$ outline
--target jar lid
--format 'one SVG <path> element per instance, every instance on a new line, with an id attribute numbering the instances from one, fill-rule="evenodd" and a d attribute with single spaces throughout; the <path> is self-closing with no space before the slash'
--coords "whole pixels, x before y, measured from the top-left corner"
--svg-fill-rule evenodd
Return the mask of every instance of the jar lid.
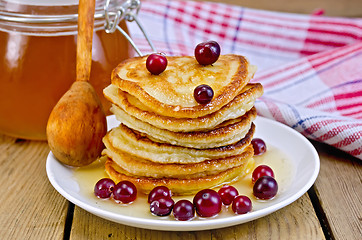
<path id="1" fill-rule="evenodd" d="M 19 32 L 30 35 L 63 35 L 76 34 L 77 30 L 78 10 L 78 0 L 55 0 L 51 1 L 47 0 L 6 0 L 0 2 L 0 31 L 12 31 Z M 105 16 L 104 7 L 107 0 L 97 0 L 95 10 L 95 22 L 94 31 L 104 28 L 105 20 L 104 21 Z M 111 3 L 114 8 L 121 5 L 126 0 L 112 0 Z"/>

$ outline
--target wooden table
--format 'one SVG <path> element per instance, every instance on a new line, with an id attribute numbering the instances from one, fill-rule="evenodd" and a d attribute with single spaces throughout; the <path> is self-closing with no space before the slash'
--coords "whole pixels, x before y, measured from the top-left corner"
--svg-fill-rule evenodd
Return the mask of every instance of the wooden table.
<path id="1" fill-rule="evenodd" d="M 95 216 L 74 205 L 61 196 L 52 186 L 47 179 L 45 168 L 46 159 L 49 149 L 46 142 L 26 141 L 0 135 L 0 151 L 1 181 L 0 196 L 1 201 L 0 210 L 0 239 L 206 239 L 332 239 L 361 239 L 362 226 L 361 222 L 362 216 L 361 198 L 362 194 L 361 181 L 361 161 L 335 149 L 322 144 L 313 142 L 319 154 L 321 161 L 320 173 L 313 187 L 299 199 L 290 205 L 276 212 L 265 217 L 248 223 L 227 228 L 196 232 L 165 232 L 141 229 L 114 223 Z"/>
<path id="2" fill-rule="evenodd" d="M 362 194 L 361 179 L 361 161 L 335 149 L 319 143 L 313 142 L 319 154 L 321 161 L 320 173 L 315 183 L 310 190 L 295 202 L 280 210 L 263 218 L 244 224 L 226 228 L 205 231 L 185 232 L 172 232 L 148 230 L 136 228 L 114 223 L 95 216 L 74 205 L 61 196 L 51 185 L 46 177 L 45 164 L 49 149 L 46 142 L 27 141 L 0 135 L 0 162 L 1 170 L 0 181 L 1 185 L 0 192 L 0 239 L 174 239 L 208 239 L 218 239 L 222 240 L 237 239 L 362 239 L 362 213 L 361 198 Z M 258 1 L 228 1 L 228 2 L 242 5 Z M 281 10 L 284 2 L 277 0 L 273 4 L 279 4 Z M 358 10 L 354 8 L 344 15 L 353 14 Z M 361 4 L 359 0 L 351 0 L 357 4 Z M 308 7 L 301 9 L 302 13 Z M 270 1 L 260 1 L 265 3 Z M 275 11 L 277 6 L 273 6 Z M 313 6 L 309 6 L 311 10 Z"/>

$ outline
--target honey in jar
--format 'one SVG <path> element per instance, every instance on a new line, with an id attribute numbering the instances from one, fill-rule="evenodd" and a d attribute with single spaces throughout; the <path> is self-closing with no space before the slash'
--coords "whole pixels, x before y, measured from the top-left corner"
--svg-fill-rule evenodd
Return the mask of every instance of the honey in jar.
<path id="1" fill-rule="evenodd" d="M 76 77 L 76 50 L 78 1 L 70 0 L 45 1 L 35 0 L 8 0 L 0 2 L 0 132 L 17 138 L 41 140 L 46 140 L 46 125 L 50 112 L 60 98 L 70 87 Z M 104 16 L 103 11 L 104 1 L 96 1 L 96 8 L 92 55 L 92 62 L 90 78 L 90 82 L 100 98 L 106 113 L 109 108 L 109 104 L 105 99 L 102 93 L 103 89 L 110 83 L 110 75 L 113 68 L 121 61 L 129 57 L 132 52 L 127 41 L 120 32 L 106 33 L 104 29 Z M 127 26 L 123 20 L 119 25 L 127 32 Z"/>

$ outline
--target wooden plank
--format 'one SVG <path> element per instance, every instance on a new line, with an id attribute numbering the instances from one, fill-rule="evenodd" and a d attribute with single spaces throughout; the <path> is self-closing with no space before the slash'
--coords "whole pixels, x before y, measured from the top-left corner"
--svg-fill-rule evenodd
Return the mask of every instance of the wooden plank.
<path id="1" fill-rule="evenodd" d="M 75 207 L 74 217 L 71 231 L 70 240 L 85 239 L 116 239 L 120 240 L 137 239 L 164 239 L 181 240 L 186 239 L 190 240 L 194 239 L 201 240 L 210 240 L 212 234 L 208 231 L 190 232 L 172 232 L 151 230 L 132 227 L 112 222 L 93 215 L 78 207 Z"/>
<path id="2" fill-rule="evenodd" d="M 67 210 L 68 202 L 56 192 L 47 179 L 45 168 L 46 158 L 49 151 L 46 142 L 17 140 L 13 138 L 0 135 L 0 161 L 1 171 L 0 180 L 1 184 L 0 193 L 0 199 L 1 203 L 0 208 L 0 239 L 62 239 L 65 220 Z"/>
<path id="3" fill-rule="evenodd" d="M 105 239 L 109 238 L 122 240 L 129 239 L 153 239 L 157 240 L 166 239 L 196 239 L 200 240 L 219 239 L 227 240 L 246 239 L 310 239 L 325 239 L 320 225 L 313 208 L 307 193 L 295 202 L 288 206 L 272 214 L 260 219 L 247 223 L 231 227 L 207 231 L 175 232 L 149 230 L 127 226 L 108 221 L 91 214 L 76 206 L 74 216 L 70 239 L 74 240 L 79 239 Z"/>
<path id="4" fill-rule="evenodd" d="M 319 9 L 324 9 L 325 15 L 330 16 L 360 17 L 362 16 L 362 0 L 345 0 L 341 1 L 319 0 L 290 1 L 286 4 L 286 0 L 276 0 L 272 1 L 268 0 L 225 0 L 224 1 L 218 0 L 208 0 L 208 1 L 228 3 L 228 4 L 239 5 L 244 7 L 274 11 L 297 13 L 311 14 L 314 10 Z"/>
<path id="5" fill-rule="evenodd" d="M 336 239 L 362 239 L 362 189 L 361 185 L 362 177 L 362 166 L 361 161 L 331 147 L 320 143 L 315 143 L 318 149 L 320 149 L 319 153 L 321 160 L 321 166 L 320 173 L 315 184 L 315 190 L 321 206 L 327 219 L 327 224 L 331 231 L 331 235 Z"/>
<path id="6" fill-rule="evenodd" d="M 248 239 L 287 239 L 291 240 L 296 239 L 306 239 L 310 240 L 319 239 L 325 239 L 323 232 L 315 213 L 314 209 L 308 196 L 308 194 L 304 194 L 300 199 L 288 206 L 274 213 L 246 224 L 241 225 L 225 229 L 213 230 L 213 239 L 231 239 L 235 240 Z"/>

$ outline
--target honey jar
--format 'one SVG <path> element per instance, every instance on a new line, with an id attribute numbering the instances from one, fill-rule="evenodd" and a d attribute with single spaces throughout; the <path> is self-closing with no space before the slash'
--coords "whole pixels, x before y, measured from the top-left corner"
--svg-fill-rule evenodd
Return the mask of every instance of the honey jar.
<path id="1" fill-rule="evenodd" d="M 46 140 L 46 125 L 50 112 L 60 98 L 70 87 L 76 77 L 76 47 L 78 0 L 55 0 L 51 1 L 39 0 L 6 0 L 0 2 L 0 132 L 18 138 L 38 140 Z M 110 106 L 103 96 L 102 91 L 110 82 L 110 75 L 112 70 L 120 62 L 130 56 L 133 52 L 126 38 L 118 31 L 111 33 L 105 33 L 104 8 L 105 0 L 97 0 L 96 6 L 90 82 L 95 89 L 102 102 L 104 108 L 107 113 Z M 118 25 L 127 32 L 126 24 L 123 19 Z"/>

